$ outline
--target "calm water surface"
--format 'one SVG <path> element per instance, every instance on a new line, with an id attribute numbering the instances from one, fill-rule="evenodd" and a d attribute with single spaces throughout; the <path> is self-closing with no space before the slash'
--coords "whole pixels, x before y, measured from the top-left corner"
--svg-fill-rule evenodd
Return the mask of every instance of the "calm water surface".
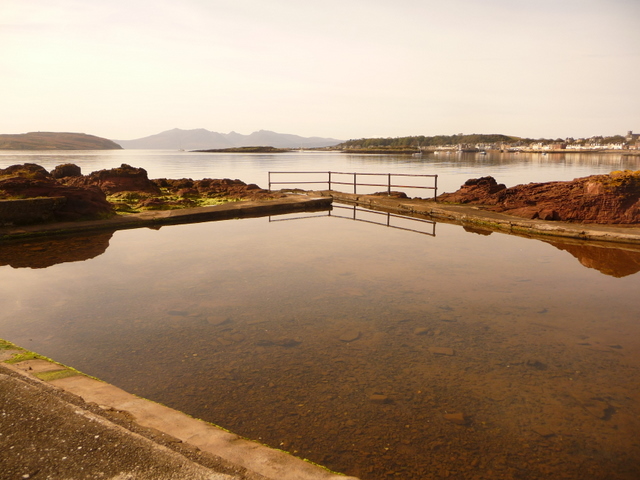
<path id="1" fill-rule="evenodd" d="M 634 249 L 576 242 L 540 241 L 439 223 L 426 235 L 317 213 L 310 218 L 287 216 L 206 223 L 0 245 L 0 336 L 138 394 L 166 404 L 244 435 L 363 479 L 421 478 L 494 479 L 637 479 L 640 474 L 640 318 L 638 304 L 640 253 Z M 608 157 L 585 166 L 574 163 L 493 165 L 489 172 L 471 161 L 454 174 L 463 179 L 489 174 L 510 185 L 503 176 L 533 174 L 524 181 L 560 180 L 618 168 Z M 209 158 L 206 169 L 181 170 L 172 160 L 157 168 L 157 155 L 140 163 L 117 151 L 111 165 L 94 163 L 96 170 L 126 163 L 147 168 L 151 177 L 236 177 L 261 184 L 257 167 L 233 163 L 251 162 L 251 156 L 224 156 L 215 170 Z M 432 173 L 404 158 L 391 168 L 380 159 L 300 153 L 321 170 L 332 169 Z M 446 419 L 446 415 L 463 413 L 468 422 L 463 426 Z M 259 156 L 257 163 L 274 162 L 289 170 L 279 157 Z M 456 168 L 438 161 L 438 174 Z"/>
<path id="2" fill-rule="evenodd" d="M 119 150 L 121 151 L 30 152 L 0 151 L 0 168 L 27 162 L 39 164 L 50 170 L 63 163 L 74 163 L 81 166 L 84 174 L 98 170 L 117 167 L 124 163 L 147 169 L 150 178 L 234 178 L 268 188 L 268 171 L 326 171 L 431 174 L 438 174 L 439 193 L 456 191 L 467 179 L 491 175 L 499 182 L 511 186 L 524 183 L 569 180 L 579 177 L 624 169 L 640 170 L 640 157 L 626 157 L 619 154 L 507 154 L 491 153 L 484 155 L 471 153 L 459 154 L 431 154 L 417 159 L 409 156 L 355 155 L 321 152 L 294 152 L 283 154 L 215 154 L 152 150 Z M 412 196 L 429 196 L 418 190 L 408 193 Z"/>

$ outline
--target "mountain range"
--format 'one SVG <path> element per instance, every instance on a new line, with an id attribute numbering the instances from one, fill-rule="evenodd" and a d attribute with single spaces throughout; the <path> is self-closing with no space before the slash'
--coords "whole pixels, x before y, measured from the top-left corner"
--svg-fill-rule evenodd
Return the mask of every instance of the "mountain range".
<path id="1" fill-rule="evenodd" d="M 233 131 L 226 134 L 211 131 L 204 129 L 197 129 L 185 130 L 176 128 L 153 135 L 133 140 L 112 140 L 116 143 L 126 149 L 167 149 L 184 150 L 207 149 L 218 149 L 253 146 L 270 146 L 280 148 L 309 148 L 333 146 L 342 142 L 342 140 L 317 137 L 305 137 L 289 134 L 283 134 L 265 130 L 256 131 L 248 135 L 244 135 Z"/>

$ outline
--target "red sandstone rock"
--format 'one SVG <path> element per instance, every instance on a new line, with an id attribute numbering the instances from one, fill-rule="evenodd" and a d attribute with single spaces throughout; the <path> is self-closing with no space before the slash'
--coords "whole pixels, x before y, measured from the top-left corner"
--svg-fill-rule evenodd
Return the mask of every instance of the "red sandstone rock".
<path id="1" fill-rule="evenodd" d="M 157 195 L 161 193 L 159 188 L 153 181 L 149 180 L 145 169 L 132 167 L 126 164 L 122 164 L 121 167 L 93 172 L 86 176 L 67 178 L 63 179 L 67 185 L 84 187 L 89 186 L 96 186 L 106 194 L 109 195 L 120 192 L 139 192 Z"/>
<path id="2" fill-rule="evenodd" d="M 531 219 L 551 220 L 586 223 L 613 224 L 640 224 L 640 171 L 635 172 L 625 171 L 602 175 L 596 175 L 563 182 L 534 183 L 507 188 L 492 177 L 486 177 L 468 180 L 457 192 L 441 194 L 437 200 L 443 202 L 482 205 L 491 210 Z"/>
<path id="3" fill-rule="evenodd" d="M 49 180 L 53 177 L 44 168 L 36 164 L 28 163 L 18 165 L 13 165 L 4 169 L 0 169 L 0 179 L 8 179 L 14 177 L 22 177 L 37 180 Z"/>
<path id="4" fill-rule="evenodd" d="M 63 185 L 57 181 L 43 168 L 34 164 L 13 165 L 5 169 L 0 169 L 0 198 L 6 199 L 17 198 L 25 199 L 39 197 L 63 197 L 67 200 L 62 202 L 53 213 L 53 220 L 62 221 L 103 218 L 114 213 L 112 207 L 107 201 L 104 193 L 95 187 L 80 187 Z"/>
<path id="5" fill-rule="evenodd" d="M 223 179 L 204 179 L 200 180 L 182 179 L 157 179 L 153 181 L 155 185 L 166 190 L 172 194 L 183 197 L 196 196 L 214 198 L 219 197 L 243 199 L 251 199 L 272 198 L 282 196 L 279 194 L 274 194 L 254 184 L 247 184 L 239 180 Z"/>
<path id="6" fill-rule="evenodd" d="M 51 172 L 51 177 L 55 178 L 78 177 L 82 175 L 80 167 L 74 164 L 63 164 L 55 167 Z"/>

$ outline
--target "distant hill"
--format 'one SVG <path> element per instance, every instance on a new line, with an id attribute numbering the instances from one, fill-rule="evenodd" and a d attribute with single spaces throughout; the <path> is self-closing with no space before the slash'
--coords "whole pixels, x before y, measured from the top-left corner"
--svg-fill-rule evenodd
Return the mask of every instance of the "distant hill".
<path id="1" fill-rule="evenodd" d="M 271 131 L 261 130 L 245 135 L 234 132 L 226 134 L 201 129 L 183 130 L 177 128 L 146 137 L 132 140 L 113 140 L 126 149 L 157 149 L 194 150 L 234 148 L 260 145 L 281 148 L 310 148 L 332 146 L 338 144 L 343 140 L 317 137 L 302 137 L 297 135 L 276 133 Z"/>
<path id="2" fill-rule="evenodd" d="M 110 140 L 95 136 L 81 133 L 41 132 L 31 132 L 24 134 L 8 134 L 0 135 L 0 150 L 104 150 L 121 149 L 122 147 Z"/>

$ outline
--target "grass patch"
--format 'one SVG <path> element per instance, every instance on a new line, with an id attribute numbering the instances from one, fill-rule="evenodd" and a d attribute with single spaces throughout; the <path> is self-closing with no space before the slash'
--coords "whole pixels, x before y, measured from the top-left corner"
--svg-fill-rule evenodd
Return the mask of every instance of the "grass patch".
<path id="1" fill-rule="evenodd" d="M 0 339 L 0 350 L 15 350 L 22 351 L 25 350 L 21 348 L 11 342 L 8 341 L 3 339 Z"/>
<path id="2" fill-rule="evenodd" d="M 50 361 L 52 361 L 46 357 L 37 354 L 20 348 L 21 352 L 14 354 L 8 361 L 7 359 L 5 363 L 13 364 L 29 360 L 40 359 Z"/>
<path id="3" fill-rule="evenodd" d="M 166 194 L 158 196 L 118 195 L 108 196 L 108 201 L 112 204 L 117 215 L 125 215 L 139 213 L 152 210 L 176 210 L 190 208 L 216 206 L 231 202 L 238 202 L 243 200 L 242 198 L 232 197 L 181 196 Z M 147 199 L 157 199 L 159 203 L 146 206 L 142 206 L 141 202 Z"/>
<path id="4" fill-rule="evenodd" d="M 623 188 L 640 189 L 640 171 L 622 170 L 624 171 L 612 171 L 603 182 L 607 187 L 614 188 Z"/>
<path id="5" fill-rule="evenodd" d="M 241 201 L 241 199 L 235 198 L 202 198 L 196 201 L 197 205 L 203 207 L 208 206 L 212 206 Z"/>
<path id="6" fill-rule="evenodd" d="M 63 378 L 74 376 L 81 375 L 81 373 L 73 369 L 66 368 L 62 370 L 36 373 L 33 375 L 41 380 L 42 380 L 47 382 Z"/>

